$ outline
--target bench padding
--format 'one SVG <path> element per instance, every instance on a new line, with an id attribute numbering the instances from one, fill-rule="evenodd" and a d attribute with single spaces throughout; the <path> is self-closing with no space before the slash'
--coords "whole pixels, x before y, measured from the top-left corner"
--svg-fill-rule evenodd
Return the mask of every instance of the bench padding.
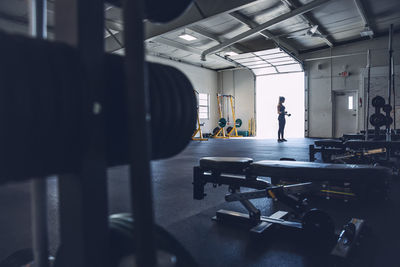
<path id="1" fill-rule="evenodd" d="M 205 170 L 213 170 L 221 172 L 230 173 L 243 173 L 243 170 L 249 167 L 253 160 L 252 158 L 238 157 L 204 157 L 200 159 L 200 167 Z"/>
<path id="2" fill-rule="evenodd" d="M 278 178 L 305 178 L 311 181 L 322 180 L 320 181 L 329 180 L 366 179 L 383 179 L 388 178 L 391 174 L 390 169 L 384 167 L 367 165 L 341 164 L 318 163 L 312 162 L 286 161 L 264 160 L 256 162 L 251 165 L 251 173 L 255 175 Z"/>

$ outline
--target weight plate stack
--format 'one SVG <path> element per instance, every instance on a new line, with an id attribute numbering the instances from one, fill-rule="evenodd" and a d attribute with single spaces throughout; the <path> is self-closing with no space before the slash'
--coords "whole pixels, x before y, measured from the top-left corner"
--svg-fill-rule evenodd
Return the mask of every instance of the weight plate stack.
<path id="1" fill-rule="evenodd" d="M 190 82 L 185 75 L 175 68 L 155 63 L 148 63 L 148 76 L 151 124 L 152 159 L 156 159 L 167 158 L 176 155 L 184 149 L 190 141 L 195 128 L 197 119 L 196 98 L 193 92 L 193 88 Z M 107 145 L 109 161 L 113 165 L 124 163 L 128 157 L 128 153 L 126 145 L 129 139 L 128 132 L 127 117 L 124 106 L 117 103 L 125 103 L 124 95 L 125 78 L 123 66 L 123 58 L 115 55 L 106 55 L 106 69 L 107 77 L 106 81 L 108 106 L 107 104 Z M 136 130 L 140 132 L 141 128 Z"/>

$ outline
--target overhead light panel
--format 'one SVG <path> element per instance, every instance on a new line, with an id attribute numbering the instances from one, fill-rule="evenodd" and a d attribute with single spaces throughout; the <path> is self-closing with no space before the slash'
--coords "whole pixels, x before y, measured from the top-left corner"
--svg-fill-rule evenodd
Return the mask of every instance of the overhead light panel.
<path id="1" fill-rule="evenodd" d="M 238 55 L 238 53 L 231 51 L 230 52 L 226 52 L 225 55 L 226 56 L 234 56 Z"/>
<path id="2" fill-rule="evenodd" d="M 181 33 L 183 34 L 179 35 L 179 38 L 183 39 L 187 41 L 191 41 L 196 40 L 198 39 L 196 37 L 186 33 Z"/>

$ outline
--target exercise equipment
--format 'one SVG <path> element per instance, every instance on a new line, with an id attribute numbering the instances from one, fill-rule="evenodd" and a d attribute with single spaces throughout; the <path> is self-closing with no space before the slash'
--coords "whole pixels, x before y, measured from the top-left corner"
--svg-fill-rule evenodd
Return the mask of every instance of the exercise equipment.
<path id="1" fill-rule="evenodd" d="M 234 96 L 230 95 L 217 94 L 218 112 L 219 114 L 218 127 L 214 128 L 213 135 L 214 138 L 221 138 L 240 137 L 237 132 L 237 128 L 241 127 L 242 123 L 242 119 L 236 119 L 235 111 Z M 227 112 L 227 120 L 224 116 L 223 107 L 230 107 L 232 116 L 233 124 L 229 120 L 229 109 Z M 232 124 L 232 126 L 228 126 L 225 132 L 224 126 L 225 127 Z M 224 103 L 228 103 L 225 106 Z"/>
<path id="2" fill-rule="evenodd" d="M 212 136 L 214 138 L 224 138 L 222 139 L 228 138 L 225 131 L 224 127 L 225 127 L 227 122 L 225 118 L 223 118 L 222 104 L 220 99 L 219 94 L 217 94 L 218 112 L 219 118 L 218 122 L 218 126 L 215 128 L 214 128 Z"/>
<path id="3" fill-rule="evenodd" d="M 353 218 L 350 222 L 343 226 L 342 230 L 340 232 L 338 240 L 336 245 L 330 254 L 341 258 L 346 258 L 350 252 L 355 246 L 364 228 L 365 222 L 365 221 L 361 219 L 357 219 Z"/>
<path id="4" fill-rule="evenodd" d="M 248 123 L 249 132 L 249 136 L 253 136 L 257 135 L 255 133 L 255 122 L 254 118 L 251 118 Z"/>
<path id="5" fill-rule="evenodd" d="M 327 213 L 310 207 L 305 197 L 309 193 L 320 189 L 313 183 L 326 179 L 335 179 L 340 180 L 344 177 L 356 177 L 367 172 L 367 169 L 385 173 L 384 169 L 365 166 L 322 165 L 314 163 L 290 161 L 265 161 L 253 162 L 252 158 L 228 157 L 206 157 L 200 159 L 200 165 L 194 167 L 193 186 L 193 199 L 202 200 L 206 195 L 204 191 L 205 185 L 209 183 L 217 186 L 228 185 L 229 193 L 224 197 L 227 202 L 240 202 L 248 212 L 248 214 L 226 210 L 219 210 L 213 219 L 219 222 L 239 223 L 248 225 L 252 234 L 262 234 L 277 225 L 299 230 L 303 232 L 308 241 L 312 240 L 312 244 L 325 244 L 335 238 L 335 227 L 332 219 Z M 278 211 L 269 216 L 262 216 L 260 210 L 256 208 L 250 200 L 259 198 L 270 198 L 284 204 L 293 210 L 296 219 L 287 220 L 289 213 L 285 211 Z M 308 182 L 299 182 L 289 185 L 273 185 L 258 176 L 275 178 L 284 177 L 307 177 Z M 241 193 L 241 188 L 251 189 Z M 343 236 L 338 239 L 343 240 Z"/>
<path id="6" fill-rule="evenodd" d="M 196 102 L 192 86 L 186 76 L 176 69 L 159 64 L 144 62 L 143 19 L 153 17 L 146 13 L 146 4 L 144 0 L 124 1 L 122 7 L 124 22 L 125 57 L 104 54 L 104 5 L 102 1 L 57 0 L 55 4 L 55 43 L 0 32 L 0 83 L 1 107 L 0 124 L 7 126 L 1 131 L 0 184 L 22 181 L 31 179 L 44 181 L 48 175 L 58 175 L 60 226 L 60 237 L 61 243 L 55 265 L 81 267 L 87 266 L 108 267 L 111 259 L 111 250 L 123 239 L 118 239 L 110 247 L 107 202 L 107 167 L 122 164 L 129 164 L 134 228 L 135 234 L 126 250 L 139 267 L 152 267 L 174 254 L 179 262 L 181 253 L 178 243 L 159 237 L 159 228 L 155 226 L 153 213 L 150 160 L 168 157 L 181 151 L 191 139 L 196 123 Z M 46 238 L 46 227 L 41 219 L 33 230 L 33 241 L 34 263 L 44 267 L 48 266 L 48 251 L 41 245 Z M 168 244 L 167 257 L 155 244 L 164 240 Z M 57 9 L 73 6 L 59 21 Z M 192 259 L 188 265 L 182 260 L 182 266 L 197 266 Z M 183 1 L 182 10 L 186 9 L 188 1 Z M 163 21 L 164 17 L 157 17 L 157 21 Z M 70 29 L 67 33 L 61 30 L 66 28 Z M 173 19 L 171 12 L 168 19 Z"/>
<path id="7" fill-rule="evenodd" d="M 218 122 L 218 126 L 222 128 L 226 126 L 227 124 L 227 122 L 225 118 L 220 118 Z"/>
<path id="8" fill-rule="evenodd" d="M 201 124 L 200 122 L 199 113 L 199 104 L 197 104 L 197 127 L 195 131 L 192 136 L 192 140 L 197 141 L 207 141 L 208 139 L 203 137 L 203 134 L 201 128 L 204 124 L 205 123 Z M 194 91 L 197 96 L 199 95 L 199 94 L 195 89 Z M 200 136 L 196 137 L 198 133 L 199 135 Z"/>

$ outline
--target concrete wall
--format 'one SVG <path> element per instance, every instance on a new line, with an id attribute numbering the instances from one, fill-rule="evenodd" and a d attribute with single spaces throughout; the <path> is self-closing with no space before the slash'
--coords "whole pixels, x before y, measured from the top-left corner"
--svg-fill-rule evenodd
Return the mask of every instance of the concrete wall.
<path id="1" fill-rule="evenodd" d="M 313 137 L 332 137 L 334 133 L 333 118 L 333 105 L 332 101 L 334 91 L 339 90 L 357 90 L 364 103 L 364 93 L 363 88 L 364 70 L 367 63 L 367 58 L 366 53 L 367 49 L 371 49 L 371 57 L 372 75 L 383 75 L 380 68 L 375 67 L 388 66 L 388 36 L 336 47 L 302 55 L 302 58 L 306 61 L 305 66 L 306 74 L 306 87 L 308 90 L 308 136 Z M 395 64 L 400 64 L 400 35 L 396 34 L 393 41 L 394 53 L 394 60 Z M 364 117 L 364 107 L 359 107 L 358 122 L 359 130 L 363 129 Z M 307 61 L 312 58 L 327 57 L 348 54 L 357 54 L 362 53 L 364 54 L 336 58 Z M 346 78 L 339 76 L 339 73 L 346 70 L 351 74 Z M 396 84 L 400 82 L 396 79 Z"/>
<path id="2" fill-rule="evenodd" d="M 146 58 L 148 61 L 155 62 L 172 66 L 182 71 L 188 78 L 191 82 L 195 90 L 196 90 L 200 93 L 205 93 L 209 94 L 210 100 L 210 115 L 209 119 L 201 119 L 201 123 L 205 123 L 202 129 L 203 133 L 210 133 L 217 124 L 218 112 L 216 100 L 215 96 L 217 92 L 218 84 L 218 72 L 199 67 L 175 61 L 153 56 L 147 56 Z"/>
<path id="3" fill-rule="evenodd" d="M 251 118 L 255 118 L 255 81 L 252 72 L 246 69 L 239 70 L 232 70 L 220 71 L 218 74 L 218 82 L 219 86 L 218 93 L 232 95 L 235 97 L 235 108 L 236 118 L 242 119 L 243 125 L 238 130 L 244 131 L 248 131 L 248 122 Z M 217 102 L 215 95 L 213 101 Z"/>

